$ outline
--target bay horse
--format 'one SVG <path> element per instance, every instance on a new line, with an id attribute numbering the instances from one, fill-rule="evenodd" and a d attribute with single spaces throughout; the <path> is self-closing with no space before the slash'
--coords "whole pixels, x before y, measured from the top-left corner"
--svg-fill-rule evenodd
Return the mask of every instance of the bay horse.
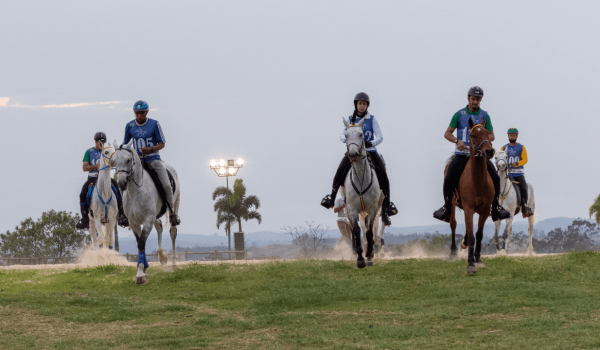
<path id="1" fill-rule="evenodd" d="M 468 248 L 468 261 L 467 274 L 477 273 L 475 263 L 481 263 L 480 259 L 484 225 L 491 212 L 491 206 L 495 194 L 493 181 L 488 172 L 487 161 L 493 157 L 495 152 L 490 141 L 488 140 L 489 134 L 485 127 L 487 119 L 483 118 L 481 124 L 474 125 L 473 120 L 469 119 L 470 134 L 469 143 L 470 155 L 460 179 L 452 204 L 452 209 L 450 223 L 452 234 L 451 256 L 456 255 L 455 231 L 457 223 L 455 217 L 459 199 L 464 211 L 466 232 L 461 245 L 462 250 Z M 473 217 L 476 212 L 479 216 L 478 229 L 475 237 L 473 233 L 474 228 Z M 448 171 L 446 166 L 445 173 Z"/>

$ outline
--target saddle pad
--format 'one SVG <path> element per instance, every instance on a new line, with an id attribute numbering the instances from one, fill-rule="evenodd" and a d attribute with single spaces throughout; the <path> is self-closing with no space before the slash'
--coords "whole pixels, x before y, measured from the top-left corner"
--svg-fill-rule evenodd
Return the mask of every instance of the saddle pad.
<path id="1" fill-rule="evenodd" d="M 150 167 L 148 163 L 143 162 L 143 168 L 148 172 L 154 183 L 157 190 L 162 201 L 162 205 L 160 210 L 156 218 L 158 219 L 162 217 L 165 213 L 167 209 L 166 193 L 165 192 L 157 173 Z M 176 189 L 176 184 L 172 175 L 168 169 L 166 169 L 172 189 L 174 194 Z"/>

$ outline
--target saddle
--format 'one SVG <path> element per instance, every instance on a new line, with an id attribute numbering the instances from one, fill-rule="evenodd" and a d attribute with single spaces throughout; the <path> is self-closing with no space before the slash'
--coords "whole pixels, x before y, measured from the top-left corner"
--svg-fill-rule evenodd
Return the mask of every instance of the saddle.
<path id="1" fill-rule="evenodd" d="M 158 176 L 155 170 L 150 167 L 147 162 L 143 162 L 143 168 L 147 171 L 155 185 L 155 186 L 162 201 L 162 206 L 156 218 L 158 219 L 162 217 L 165 213 L 167 209 L 167 205 L 166 194 Z M 174 194 L 176 189 L 176 184 L 172 175 L 170 171 L 166 169 L 172 189 Z"/>

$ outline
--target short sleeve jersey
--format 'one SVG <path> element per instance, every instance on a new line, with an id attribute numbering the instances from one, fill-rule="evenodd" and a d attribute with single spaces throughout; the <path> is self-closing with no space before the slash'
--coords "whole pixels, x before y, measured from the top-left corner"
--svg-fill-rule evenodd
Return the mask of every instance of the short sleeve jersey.
<path id="1" fill-rule="evenodd" d="M 507 153 L 508 159 L 509 164 L 515 163 L 519 163 L 524 158 L 523 155 L 524 146 L 518 142 L 514 147 L 509 144 L 504 145 L 501 149 Z M 523 165 L 512 168 L 509 168 L 509 172 L 511 176 L 515 177 L 519 177 L 524 175 L 524 166 Z"/>
<path id="2" fill-rule="evenodd" d="M 93 147 L 89 149 L 88 149 L 85 154 L 83 160 L 83 162 L 88 162 L 89 165 L 96 165 L 100 161 L 101 155 L 102 150 L 98 150 L 94 147 Z M 88 172 L 88 176 L 91 177 L 97 177 L 98 175 L 98 171 L 99 170 L 95 169 L 93 170 Z"/>
<path id="3" fill-rule="evenodd" d="M 134 119 L 127 124 L 125 129 L 124 144 L 128 143 L 133 138 L 133 146 L 136 150 L 139 156 L 142 157 L 141 148 L 150 147 L 154 146 L 160 143 L 165 143 L 166 141 L 160 125 L 158 121 L 148 118 L 144 124 L 140 126 Z M 161 160 L 159 151 L 154 152 L 149 154 L 142 158 L 144 161 L 149 162 L 156 160 Z"/>
<path id="4" fill-rule="evenodd" d="M 449 126 L 457 130 L 457 138 L 463 141 L 466 146 L 469 147 L 470 131 L 469 123 L 469 119 L 472 119 L 474 124 L 480 124 L 484 118 L 486 121 L 486 130 L 493 131 L 492 123 L 489 114 L 480 108 L 477 112 L 470 112 L 467 107 L 465 107 L 454 114 Z M 457 144 L 455 147 L 455 154 L 460 155 L 469 155 L 470 153 L 469 148 L 465 149 L 464 151 L 460 151 Z"/>

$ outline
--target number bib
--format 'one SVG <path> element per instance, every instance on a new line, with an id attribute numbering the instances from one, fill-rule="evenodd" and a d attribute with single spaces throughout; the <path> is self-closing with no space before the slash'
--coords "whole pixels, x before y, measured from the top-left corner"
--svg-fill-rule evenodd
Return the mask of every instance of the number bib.
<path id="1" fill-rule="evenodd" d="M 133 146 L 141 158 L 142 155 L 141 148 L 152 147 L 160 143 L 165 143 L 164 135 L 158 121 L 148 118 L 145 124 L 140 125 L 134 120 L 128 123 L 126 127 L 125 134 L 124 143 L 128 143 L 133 138 Z M 159 151 L 156 151 L 147 155 L 143 158 L 147 163 L 155 160 L 161 160 Z"/>
<path id="2" fill-rule="evenodd" d="M 508 158 L 507 160 L 508 164 L 517 163 L 521 161 L 522 157 L 523 145 L 519 143 L 514 146 L 507 144 L 502 148 L 507 154 Z M 514 177 L 519 177 L 524 175 L 524 166 L 519 166 L 515 168 L 510 168 L 509 174 Z"/>
<path id="3" fill-rule="evenodd" d="M 470 131 L 469 123 L 469 119 L 472 119 L 474 124 L 480 124 L 484 118 L 487 118 L 488 114 L 486 111 L 480 109 L 479 114 L 471 114 L 467 113 L 467 109 L 464 108 L 457 112 L 459 116 L 458 120 L 457 131 L 457 139 L 462 140 L 467 147 L 464 151 L 459 150 L 457 145 L 455 148 L 455 154 L 460 155 L 470 155 L 469 147 Z M 489 123 L 489 119 L 485 121 Z"/>

